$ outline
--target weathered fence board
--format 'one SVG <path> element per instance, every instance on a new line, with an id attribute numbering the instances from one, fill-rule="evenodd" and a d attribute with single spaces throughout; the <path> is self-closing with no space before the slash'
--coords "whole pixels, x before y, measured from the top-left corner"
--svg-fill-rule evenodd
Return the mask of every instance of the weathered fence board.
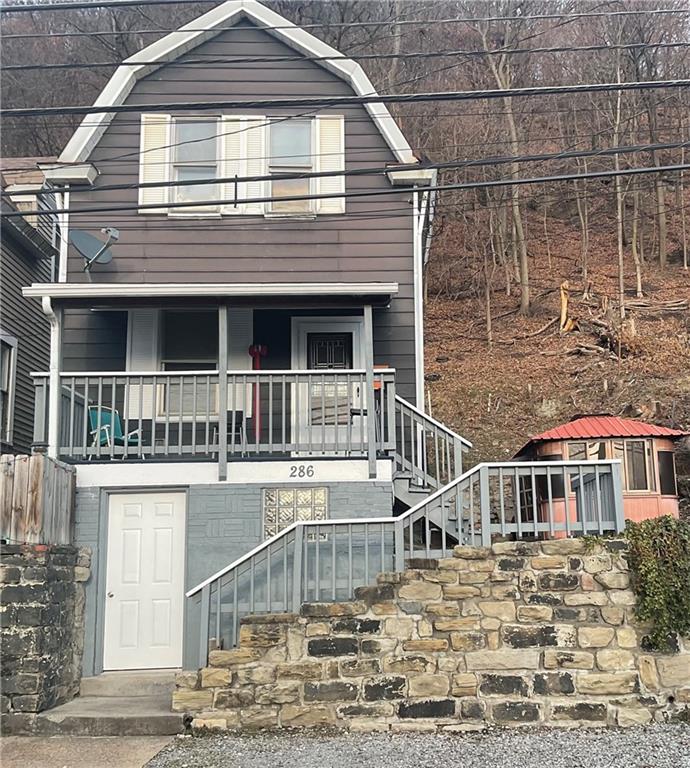
<path id="1" fill-rule="evenodd" d="M 29 456 L 0 455 L 0 539 L 15 543 L 70 544 L 74 497 L 75 473 L 74 468 L 51 459 L 41 454 Z"/>

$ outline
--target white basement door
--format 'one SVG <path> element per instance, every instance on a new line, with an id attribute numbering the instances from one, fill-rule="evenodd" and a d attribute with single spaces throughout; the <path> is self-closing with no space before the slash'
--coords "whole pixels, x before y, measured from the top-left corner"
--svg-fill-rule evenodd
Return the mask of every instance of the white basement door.
<path id="1" fill-rule="evenodd" d="M 181 493 L 139 493 L 135 494 L 114 494 L 109 497 L 109 508 L 104 653 L 104 670 L 166 668 L 181 667 L 183 637 L 185 495 Z"/>

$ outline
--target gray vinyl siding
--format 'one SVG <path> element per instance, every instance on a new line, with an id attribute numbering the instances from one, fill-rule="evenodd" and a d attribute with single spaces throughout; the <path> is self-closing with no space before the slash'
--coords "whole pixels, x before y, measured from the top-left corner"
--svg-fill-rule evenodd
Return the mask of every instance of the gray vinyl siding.
<path id="1" fill-rule="evenodd" d="M 34 387 L 30 372 L 47 370 L 49 357 L 49 325 L 38 300 L 23 298 L 21 288 L 30 284 L 49 281 L 50 265 L 48 261 L 39 259 L 21 247 L 3 230 L 0 269 L 0 328 L 5 333 L 18 339 L 14 408 L 14 426 L 11 450 L 18 453 L 30 453 L 33 437 L 34 411 Z"/>
<path id="2" fill-rule="evenodd" d="M 381 190 L 390 193 L 370 198 L 347 198 L 345 215 L 320 216 L 314 221 L 272 220 L 254 216 L 183 219 L 132 212 L 87 213 L 71 216 L 70 225 L 100 235 L 101 226 L 118 226 L 121 240 L 112 248 L 115 257 L 109 265 L 95 265 L 90 276 L 84 275 L 82 258 L 71 250 L 68 265 L 68 281 L 152 283 L 157 282 L 339 282 L 390 281 L 399 283 L 399 292 L 387 310 L 378 310 L 375 321 L 375 357 L 398 369 L 398 384 L 401 395 L 414 397 L 412 214 L 409 194 L 395 192 L 384 175 L 346 178 L 346 191 Z M 180 66 L 167 65 L 137 83 L 125 103 L 138 104 L 231 99 L 353 95 L 350 85 L 313 62 L 305 60 L 295 62 Z M 89 159 L 101 171 L 95 186 L 138 183 L 139 116 L 136 112 L 116 115 Z M 397 160 L 362 105 L 320 110 L 345 116 L 346 168 L 380 167 Z M 246 22 L 187 53 L 186 58 L 194 60 L 239 56 L 297 56 L 297 52 Z M 70 206 L 137 204 L 137 191 L 133 189 L 98 193 L 72 193 Z M 98 322 L 94 315 L 82 315 L 81 323 L 65 329 L 65 343 L 72 358 L 78 354 L 76 336 Z M 272 110 L 274 116 L 304 113 L 304 108 Z M 241 109 L 236 114 L 266 114 L 266 110 Z M 99 366 L 87 363 L 77 367 L 93 369 Z"/>
<path id="3" fill-rule="evenodd" d="M 126 367 L 127 313 L 114 311 L 94 311 L 87 309 L 66 309 L 64 315 L 62 357 L 62 371 L 123 371 Z"/>

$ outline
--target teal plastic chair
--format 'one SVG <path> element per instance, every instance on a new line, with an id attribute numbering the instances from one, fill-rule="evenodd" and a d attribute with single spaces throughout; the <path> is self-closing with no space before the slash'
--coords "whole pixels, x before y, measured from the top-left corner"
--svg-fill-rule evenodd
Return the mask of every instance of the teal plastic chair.
<path id="1" fill-rule="evenodd" d="M 88 413 L 92 439 L 91 447 L 98 446 L 108 448 L 115 446 L 125 447 L 132 446 L 139 446 L 141 439 L 140 430 L 136 429 L 125 435 L 123 432 L 121 419 L 118 411 L 107 407 L 89 406 Z"/>

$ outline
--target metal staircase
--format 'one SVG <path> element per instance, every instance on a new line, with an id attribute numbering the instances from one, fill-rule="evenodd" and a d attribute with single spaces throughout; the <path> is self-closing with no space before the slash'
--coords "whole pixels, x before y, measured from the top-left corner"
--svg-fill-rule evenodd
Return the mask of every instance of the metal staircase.
<path id="1" fill-rule="evenodd" d="M 294 523 L 189 591 L 188 625 L 199 629 L 198 639 L 189 638 L 185 652 L 185 666 L 206 666 L 209 649 L 234 647 L 238 642 L 240 619 L 248 614 L 297 612 L 305 601 L 351 601 L 357 588 L 374 583 L 377 573 L 404 569 L 406 559 L 448 557 L 456 545 L 490 546 L 494 538 L 529 539 L 620 532 L 624 526 L 620 461 L 516 462 L 482 463 L 453 478 L 453 471 L 461 466 L 463 445 L 468 442 L 401 399 L 395 398 L 399 417 L 396 456 L 396 496 L 407 505 L 418 494 L 424 497 L 397 517 L 340 519 Z"/>
<path id="2" fill-rule="evenodd" d="M 395 420 L 396 438 L 395 442 L 394 497 L 409 509 L 462 474 L 463 453 L 472 447 L 471 443 L 437 420 L 429 416 L 401 397 L 395 395 Z"/>

